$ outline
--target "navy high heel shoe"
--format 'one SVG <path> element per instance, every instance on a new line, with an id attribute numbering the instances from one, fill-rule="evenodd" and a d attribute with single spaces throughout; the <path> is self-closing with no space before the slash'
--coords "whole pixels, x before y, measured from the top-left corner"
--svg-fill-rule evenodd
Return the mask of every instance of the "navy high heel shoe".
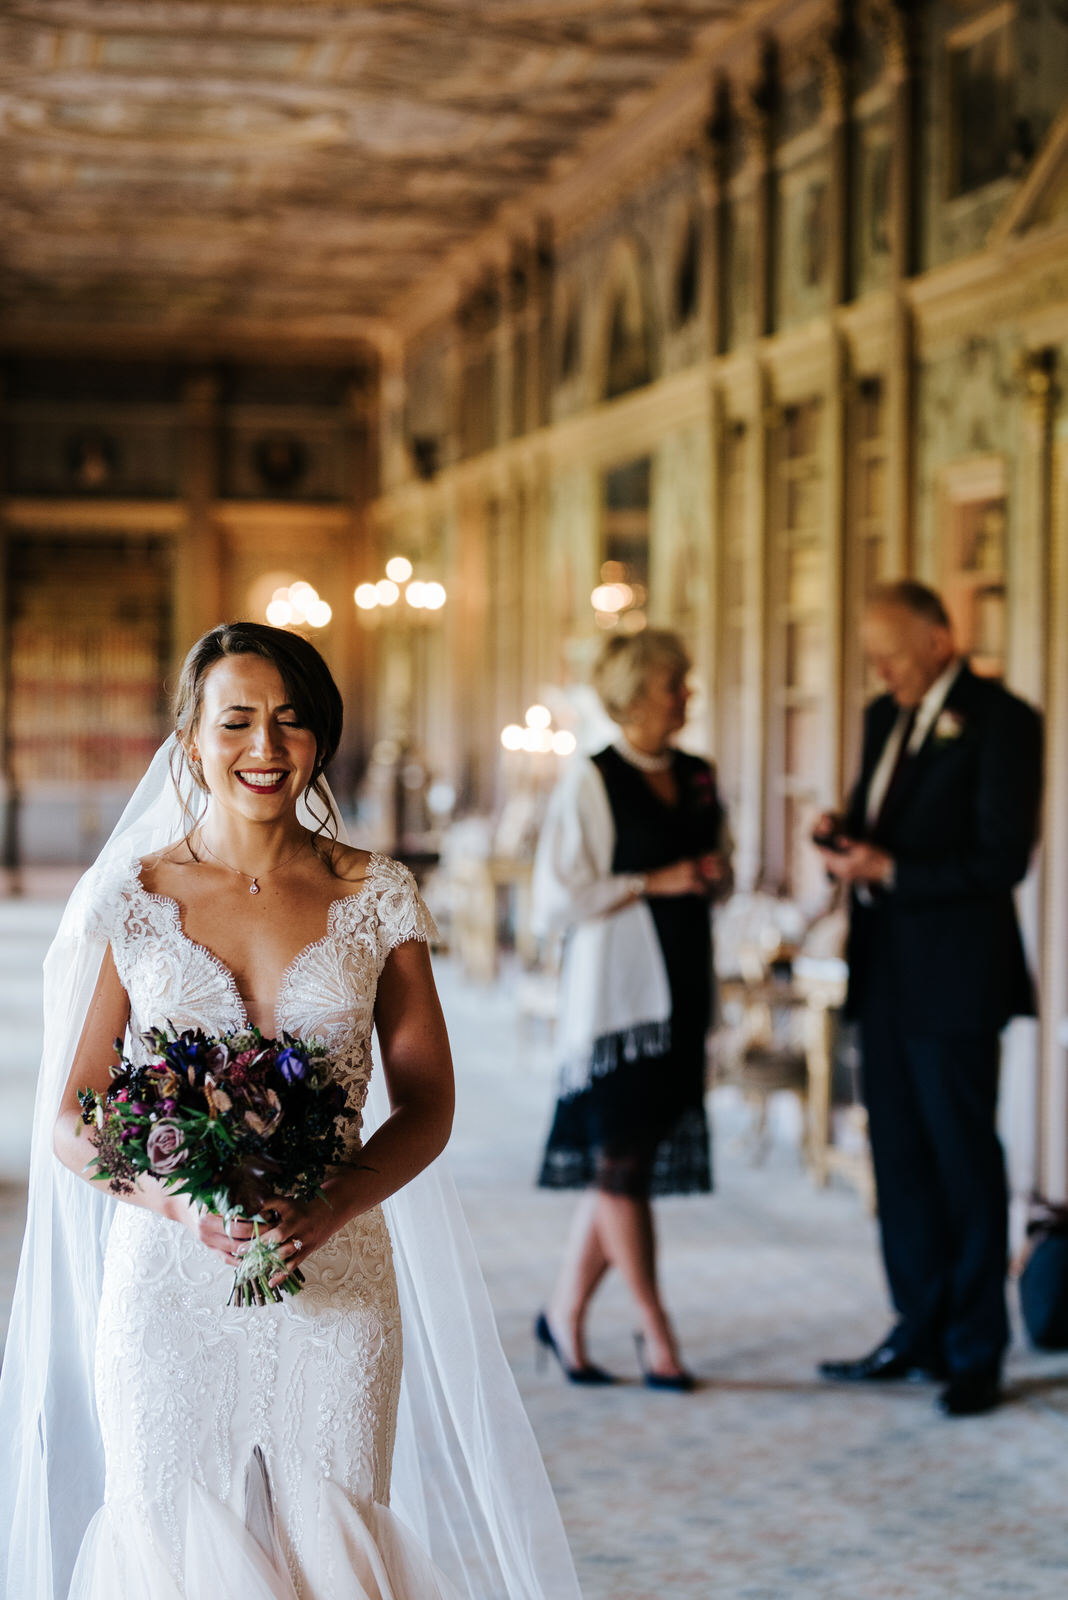
<path id="1" fill-rule="evenodd" d="M 574 1367 L 567 1365 L 554 1337 L 545 1313 L 541 1311 L 536 1318 L 533 1328 L 539 1367 L 543 1367 L 547 1354 L 551 1352 L 555 1357 L 568 1381 L 576 1385 L 597 1386 L 615 1383 L 615 1377 L 604 1369 L 592 1364 Z"/>
<path id="2" fill-rule="evenodd" d="M 645 1362 L 645 1341 L 642 1333 L 635 1333 L 634 1338 L 643 1384 L 649 1389 L 685 1393 L 693 1392 L 697 1385 L 697 1381 L 691 1373 L 683 1369 L 673 1374 L 659 1374 L 649 1369 Z"/>

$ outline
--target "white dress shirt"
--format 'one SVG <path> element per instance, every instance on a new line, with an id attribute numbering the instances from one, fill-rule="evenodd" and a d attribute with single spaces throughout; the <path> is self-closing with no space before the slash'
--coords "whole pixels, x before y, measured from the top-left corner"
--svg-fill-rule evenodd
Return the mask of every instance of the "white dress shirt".
<path id="1" fill-rule="evenodd" d="M 901 744 L 910 715 L 910 707 L 901 707 L 870 781 L 866 800 L 865 819 L 870 830 L 878 818 L 896 765 Z M 943 708 L 946 700 L 963 666 L 962 658 L 955 657 L 929 688 L 919 703 L 909 739 L 908 754 L 913 757 L 922 746 Z"/>

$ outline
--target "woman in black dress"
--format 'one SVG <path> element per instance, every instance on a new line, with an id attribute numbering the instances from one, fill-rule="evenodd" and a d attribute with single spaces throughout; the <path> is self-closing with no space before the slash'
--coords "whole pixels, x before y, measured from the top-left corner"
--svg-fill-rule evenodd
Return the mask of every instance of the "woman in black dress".
<path id="1" fill-rule="evenodd" d="M 553 1295 L 535 1324 L 538 1341 L 555 1351 L 572 1382 L 611 1381 L 586 1355 L 583 1326 L 592 1296 L 610 1265 L 621 1271 L 636 1303 L 641 1323 L 645 1380 L 652 1388 L 692 1388 L 658 1289 L 651 1196 L 708 1191 L 711 1187 L 708 1128 L 704 1109 L 705 1042 L 712 1006 L 711 898 L 728 883 L 725 818 L 711 765 L 669 743 L 685 723 L 690 662 L 682 642 L 668 631 L 651 630 L 606 642 L 593 678 L 608 713 L 621 726 L 618 741 L 589 759 L 577 758 L 552 798 L 534 869 L 535 917 L 541 931 L 565 934 L 557 1041 L 562 1083 L 538 1183 L 545 1188 L 585 1188 Z"/>

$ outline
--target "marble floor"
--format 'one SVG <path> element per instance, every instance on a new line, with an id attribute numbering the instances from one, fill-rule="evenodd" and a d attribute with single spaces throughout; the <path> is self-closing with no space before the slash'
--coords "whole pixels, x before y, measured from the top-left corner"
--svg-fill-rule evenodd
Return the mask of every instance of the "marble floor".
<path id="1" fill-rule="evenodd" d="M 548 1044 L 541 1030 L 519 1028 L 508 978 L 489 990 L 465 984 L 446 960 L 438 968 L 458 1061 L 459 1109 L 451 1159 L 483 1263 L 502 1334 L 562 1506 L 587 1600 L 975 1600 L 990 1596 L 1059 1600 L 1068 1592 L 1068 1357 L 1038 1357 L 1018 1346 L 1009 1367 L 1010 1402 L 990 1417 L 950 1422 L 934 1413 L 931 1390 L 915 1386 L 862 1394 L 819 1384 L 813 1366 L 821 1355 L 860 1353 L 880 1335 L 887 1321 L 873 1225 L 850 1190 L 815 1191 L 798 1168 L 788 1103 L 779 1108 L 776 1140 L 764 1167 L 750 1166 L 743 1139 L 744 1113 L 728 1096 L 716 1097 L 718 1192 L 713 1197 L 662 1202 L 659 1209 L 665 1281 L 690 1363 L 703 1381 L 694 1396 L 652 1393 L 639 1384 L 627 1304 L 617 1283 L 607 1284 L 592 1323 L 593 1354 L 627 1380 L 610 1389 L 583 1392 L 534 1366 L 530 1321 L 548 1288 L 572 1202 L 567 1195 L 536 1193 L 530 1184 L 553 1090 Z M 0 1143 L 0 1296 L 10 1294 L 20 1223 L 20 1169 L 39 1006 L 34 976 L 55 911 L 49 903 L 0 902 L 0 1026 L 15 1043 L 0 1070 L 6 1130 Z"/>

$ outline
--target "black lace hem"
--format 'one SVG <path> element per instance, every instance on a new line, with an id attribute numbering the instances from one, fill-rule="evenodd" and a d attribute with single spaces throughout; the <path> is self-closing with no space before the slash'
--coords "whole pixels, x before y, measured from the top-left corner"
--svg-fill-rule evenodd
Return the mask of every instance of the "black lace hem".
<path id="1" fill-rule="evenodd" d="M 555 1129 L 544 1156 L 536 1185 L 548 1189 L 582 1189 L 592 1187 L 608 1193 L 638 1198 L 707 1193 L 713 1189 L 708 1123 L 703 1108 L 688 1108 L 662 1137 L 644 1147 L 635 1139 L 625 1150 L 617 1140 L 611 1144 L 580 1145 L 562 1140 Z"/>

